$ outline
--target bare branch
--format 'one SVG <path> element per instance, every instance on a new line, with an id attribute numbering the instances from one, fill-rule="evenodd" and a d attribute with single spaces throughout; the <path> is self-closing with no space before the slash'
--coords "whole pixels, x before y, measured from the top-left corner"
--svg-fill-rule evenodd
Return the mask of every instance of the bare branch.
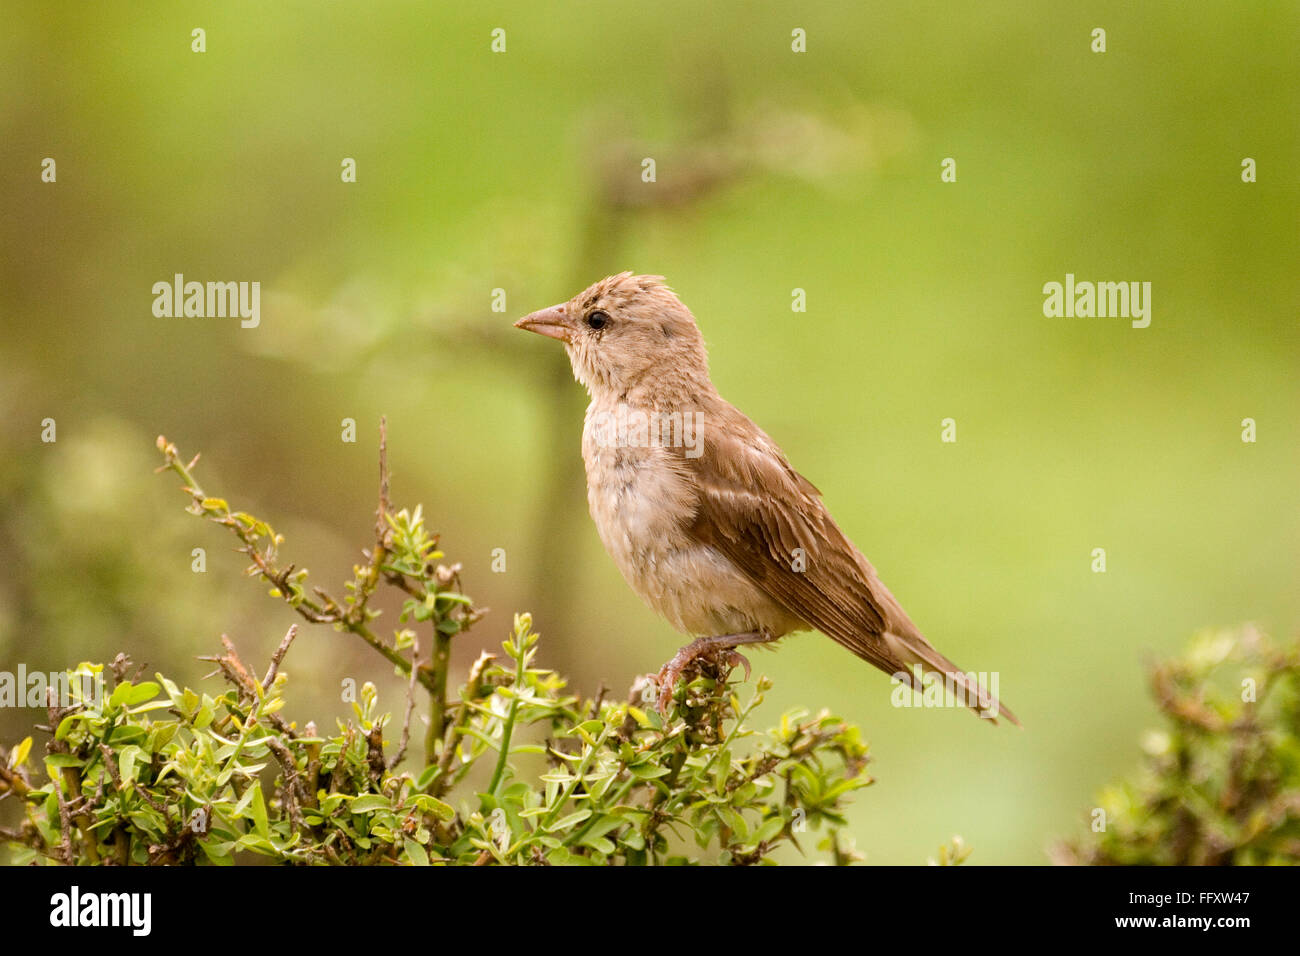
<path id="1" fill-rule="evenodd" d="M 269 689 L 277 675 L 279 667 L 297 634 L 298 624 L 293 624 L 289 628 L 277 649 L 273 654 L 270 666 L 262 683 L 263 689 Z"/>

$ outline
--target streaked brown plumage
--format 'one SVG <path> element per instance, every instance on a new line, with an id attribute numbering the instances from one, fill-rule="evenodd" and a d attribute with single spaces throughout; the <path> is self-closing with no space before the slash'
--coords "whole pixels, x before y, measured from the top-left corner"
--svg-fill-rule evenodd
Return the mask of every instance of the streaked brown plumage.
<path id="1" fill-rule="evenodd" d="M 1007 707 L 979 692 L 966 675 L 927 642 L 867 561 L 834 522 L 815 487 L 792 468 L 775 441 L 719 395 L 710 380 L 704 343 L 691 313 L 659 277 L 624 273 L 599 281 L 568 302 L 529 315 L 514 324 L 564 342 L 575 376 L 592 395 L 582 438 L 590 510 L 603 543 L 631 587 L 679 630 L 698 637 L 660 671 L 660 709 L 666 708 L 676 678 L 692 657 L 717 653 L 739 662 L 734 646 L 772 641 L 798 630 L 817 629 L 887 674 L 906 674 L 912 666 L 947 677 L 968 693 L 972 710 L 998 713 L 1019 724 Z M 613 427 L 621 414 L 624 421 L 692 422 L 693 428 L 657 434 Z"/>

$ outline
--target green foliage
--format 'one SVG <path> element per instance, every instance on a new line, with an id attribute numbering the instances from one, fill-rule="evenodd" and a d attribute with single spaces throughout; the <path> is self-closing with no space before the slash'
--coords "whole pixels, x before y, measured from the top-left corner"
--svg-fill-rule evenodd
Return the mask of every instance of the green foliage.
<path id="1" fill-rule="evenodd" d="M 415 774 L 393 771 L 384 753 L 389 715 L 380 715 L 374 686 L 365 684 L 351 718 L 328 736 L 280 720 L 288 677 L 274 666 L 268 683 L 251 677 L 230 644 L 217 662 L 232 687 L 218 696 L 179 688 L 163 675 L 139 683 L 125 678 L 122 657 L 112 666 L 118 681 L 109 695 L 78 695 L 68 707 L 52 709 L 53 736 L 34 784 L 28 770 L 30 737 L 9 753 L 2 787 L 15 791 L 26 803 L 25 823 L 11 836 L 14 862 L 229 864 L 259 856 L 295 864 L 608 864 L 769 862 L 772 850 L 821 830 L 820 848 L 840 864 L 855 858 L 842 829 L 844 800 L 868 783 L 866 749 L 856 728 L 830 715 L 786 714 L 778 726 L 760 734 L 744 726 L 767 686 L 763 681 L 745 705 L 717 676 L 701 675 L 685 687 L 675 719 L 666 724 L 641 706 L 641 688 L 626 702 L 578 700 L 554 672 L 532 666 L 538 640 L 528 615 L 518 615 L 501 663 L 485 654 L 474 666 L 456 707 L 449 756 Z M 104 668 L 83 663 L 75 676 L 101 678 Z"/>
<path id="2" fill-rule="evenodd" d="M 381 429 L 380 505 L 375 540 L 339 602 L 318 586 L 308 595 L 306 570 L 279 561 L 284 539 L 265 522 L 203 492 L 173 445 L 159 438 L 165 466 L 184 478 L 190 511 L 232 531 L 251 562 L 248 571 L 308 622 L 355 634 L 408 677 L 407 696 L 395 748 L 373 684 L 363 684 L 351 716 L 328 735 L 283 719 L 289 675 L 280 669 L 298 632 L 291 626 L 261 679 L 247 668 L 228 638 L 215 662 L 229 687 L 219 695 L 183 688 L 162 674 L 141 682 L 124 654 L 107 667 L 85 663 L 70 674 L 68 699 L 49 702 L 49 742 L 43 760 L 32 758 L 30 736 L 0 758 L 0 793 L 23 801 L 24 817 L 18 829 L 0 831 L 16 862 L 227 865 L 262 857 L 285 864 L 767 864 L 780 846 L 815 849 L 839 865 L 859 859 L 844 831 L 844 806 L 854 791 L 869 785 L 867 749 L 856 727 L 828 714 L 786 713 L 777 727 L 760 734 L 746 724 L 770 685 L 763 679 L 743 704 L 720 665 L 700 661 L 678 689 L 667 721 L 652 709 L 656 686 L 641 677 L 623 702 L 570 696 L 560 675 L 534 666 L 538 640 L 529 615 L 517 615 L 502 658 L 481 654 L 453 701 L 446 694 L 450 641 L 480 617 L 460 588 L 457 566 L 445 567 L 420 510 L 391 510 Z M 382 584 L 403 592 L 402 627 L 386 640 L 372 629 L 371 597 Z M 428 730 L 418 770 L 402 771 L 418 688 L 428 695 Z M 943 862 L 961 862 L 959 846 Z"/>
<path id="3" fill-rule="evenodd" d="M 1143 740 L 1144 762 L 1137 778 L 1105 788 L 1091 816 L 1092 835 L 1061 844 L 1053 851 L 1057 862 L 1091 864 L 1195 865 L 1300 864 L 1300 641 L 1281 648 L 1250 627 L 1239 631 L 1202 634 L 1183 657 L 1155 664 L 1151 669 L 1151 690 L 1166 720 L 1166 729 L 1149 732 Z"/>

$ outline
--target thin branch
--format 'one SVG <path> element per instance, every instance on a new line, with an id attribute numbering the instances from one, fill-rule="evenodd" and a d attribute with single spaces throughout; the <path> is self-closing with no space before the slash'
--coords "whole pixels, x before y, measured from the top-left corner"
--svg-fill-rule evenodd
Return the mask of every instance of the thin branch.
<path id="1" fill-rule="evenodd" d="M 113 752 L 107 744 L 100 744 L 99 748 L 103 757 L 105 765 L 116 789 L 121 794 L 124 790 L 123 783 L 117 766 L 113 759 Z M 161 816 L 169 832 L 173 829 L 172 820 L 164 807 L 155 801 L 145 785 L 136 785 L 135 790 L 150 807 Z"/>
<path id="2" fill-rule="evenodd" d="M 390 513 L 390 475 L 387 464 L 387 443 L 386 416 L 381 416 L 380 423 L 379 465 L 380 479 L 379 500 L 376 519 L 376 538 L 381 542 L 386 542 L 389 532 L 387 517 Z"/>
<path id="3" fill-rule="evenodd" d="M 54 786 L 58 805 L 61 835 L 60 849 L 62 853 L 64 865 L 70 866 L 74 865 L 71 842 L 71 834 L 72 824 L 68 803 L 65 799 L 62 791 L 62 787 L 59 781 L 55 781 Z"/>
<path id="4" fill-rule="evenodd" d="M 16 794 L 21 798 L 25 798 L 31 790 L 30 786 L 17 769 L 10 770 L 7 766 L 8 755 L 0 749 L 0 796 L 10 791 Z"/>
<path id="5" fill-rule="evenodd" d="M 372 632 L 365 624 L 363 614 L 345 612 L 339 604 L 318 588 L 316 592 L 326 603 L 322 605 L 303 594 L 301 588 L 289 579 L 293 565 L 281 570 L 274 565 L 275 548 L 284 540 L 273 532 L 264 550 L 260 542 L 261 536 L 247 520 L 249 516 L 233 512 L 223 500 L 210 498 L 198 484 L 192 473 L 198 455 L 187 464 L 182 461 L 174 444 L 159 436 L 157 446 L 164 456 L 165 463 L 155 471 L 171 470 L 181 477 L 192 500 L 189 510 L 231 530 L 243 544 L 239 551 L 247 555 L 252 563 L 249 571 L 273 585 L 285 601 L 302 617 L 312 623 L 335 623 L 361 638 L 406 675 L 412 668 L 412 663 Z M 421 673 L 417 678 L 430 692 L 434 692 L 431 674 Z M 379 563 L 372 560 L 371 566 L 377 569 Z"/>
<path id="6" fill-rule="evenodd" d="M 270 688 L 277 675 L 279 667 L 297 634 L 298 624 L 292 624 L 289 628 L 277 649 L 273 654 L 269 668 L 265 677 L 262 681 L 262 686 L 265 691 Z"/>
<path id="7" fill-rule="evenodd" d="M 413 667 L 409 676 L 406 693 L 406 703 L 401 733 L 398 748 L 388 765 L 389 770 L 394 769 L 404 757 L 410 738 L 410 727 L 413 715 L 415 702 L 414 691 L 418 669 Z M 412 645 L 412 660 L 419 660 L 419 646 L 417 638 Z"/>
<path id="8" fill-rule="evenodd" d="M 225 679 L 236 687 L 240 694 L 241 701 L 252 704 L 258 699 L 260 687 L 240 658 L 234 644 L 227 635 L 221 634 L 221 641 L 226 651 L 225 655 L 203 655 L 197 659 L 217 664 Z M 275 654 L 268 675 L 272 680 L 296 632 L 296 625 L 292 625 Z M 280 733 L 291 738 L 297 738 L 297 733 L 276 711 L 262 716 Z"/>

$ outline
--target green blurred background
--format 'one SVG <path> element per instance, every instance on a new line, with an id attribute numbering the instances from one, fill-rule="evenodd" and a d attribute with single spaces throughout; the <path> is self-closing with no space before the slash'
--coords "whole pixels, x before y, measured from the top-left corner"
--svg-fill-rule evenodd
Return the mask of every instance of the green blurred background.
<path id="1" fill-rule="evenodd" d="M 0 669 L 55 669 L 122 651 L 193 684 L 224 631 L 250 661 L 265 660 L 294 616 L 247 580 L 225 534 L 186 515 L 175 476 L 153 474 L 159 432 L 194 454 L 206 489 L 271 521 L 315 581 L 338 593 L 373 526 L 378 416 L 387 414 L 396 503 L 422 503 L 473 597 L 495 610 L 456 646 L 456 671 L 506 635 L 512 610 L 535 611 L 543 658 L 588 694 L 656 669 L 683 641 L 623 584 L 586 517 L 578 454 L 584 396 L 555 345 L 510 329 L 510 321 L 622 268 L 665 275 L 700 320 L 718 388 L 781 443 L 930 639 L 965 668 L 1001 671 L 1001 691 L 1027 729 L 991 729 L 961 710 L 896 711 L 885 678 L 819 635 L 801 635 L 751 659 L 777 683 L 761 719 L 793 706 L 829 707 L 864 725 L 879 782 L 857 799 L 852 829 L 871 863 L 919 863 L 956 832 L 975 847 L 974 863 L 1042 863 L 1053 836 L 1075 831 L 1099 786 L 1136 765 L 1139 732 L 1154 714 L 1144 695 L 1143 657 L 1178 650 L 1195 630 L 1252 621 L 1283 637 L 1300 626 L 1300 280 L 1300 9 L 1292 2 L 1227 4 L 835 3 L 105 4 L 8 2 L 0 35 L 0 323 Z M 311 628 L 291 652 L 291 718 L 342 716 L 342 678 L 376 679 L 386 705 L 400 711 L 402 686 L 359 641 Z M 262 282 L 261 327 L 241 330 L 236 319 L 156 319 L 151 286 L 173 277 Z M 1043 317 L 1041 287 L 1065 277 L 1152 282 L 1152 323 Z M 20 739 L 39 714 L 0 712 L 0 740 Z M 190 572 L 193 547 L 208 549 L 208 573 Z M 940 443 L 941 419 L 957 420 L 957 444 Z M 942 158 L 957 159 L 957 183 L 940 183 Z M 340 182 L 342 158 L 357 159 L 358 182 Z M 57 160 L 57 184 L 40 182 L 42 158 Z M 1107 29 L 1107 53 L 1090 52 L 1092 28 Z M 1242 158 L 1258 161 L 1258 183 L 1241 182 Z M 344 417 L 358 422 L 357 444 L 339 441 Z M 642 158 L 656 158 L 657 183 L 640 181 Z M 808 312 L 791 312 L 791 289 L 806 289 Z M 57 419 L 57 443 L 39 441 L 45 417 Z M 1240 440 L 1244 417 L 1258 422 L 1258 443 Z M 791 52 L 793 28 L 807 30 L 807 53 Z M 206 53 L 191 52 L 192 28 L 206 29 Z M 492 29 L 506 30 L 506 53 L 490 52 Z M 491 572 L 492 549 L 505 548 L 507 572 Z M 1107 549 L 1108 572 L 1091 572 L 1096 547 Z"/>

